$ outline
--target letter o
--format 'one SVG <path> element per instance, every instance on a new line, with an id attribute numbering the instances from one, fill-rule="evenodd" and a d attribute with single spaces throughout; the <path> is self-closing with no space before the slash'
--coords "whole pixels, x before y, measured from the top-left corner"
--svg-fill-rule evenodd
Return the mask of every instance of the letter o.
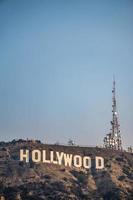
<path id="1" fill-rule="evenodd" d="M 89 169 L 91 168 L 91 158 L 87 156 L 86 155 L 83 159 L 83 164 L 84 168 Z"/>
<path id="2" fill-rule="evenodd" d="M 35 162 L 40 162 L 41 160 L 41 154 L 40 150 L 33 150 L 32 153 L 32 161 Z"/>
<path id="3" fill-rule="evenodd" d="M 81 156 L 77 155 L 75 155 L 74 158 L 74 166 L 78 168 L 80 168 L 82 165 L 82 160 Z"/>

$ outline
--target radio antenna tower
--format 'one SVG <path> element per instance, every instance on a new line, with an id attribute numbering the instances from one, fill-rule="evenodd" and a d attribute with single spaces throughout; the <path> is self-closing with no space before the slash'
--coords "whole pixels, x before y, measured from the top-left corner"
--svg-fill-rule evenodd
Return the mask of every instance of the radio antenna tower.
<path id="1" fill-rule="evenodd" d="M 111 132 L 110 133 L 105 136 L 107 137 L 104 137 L 104 146 L 105 148 L 109 148 L 117 150 L 122 150 L 122 143 L 120 130 L 120 126 L 118 122 L 117 106 L 116 101 L 116 90 L 115 85 L 116 85 L 115 81 L 115 77 L 113 77 L 113 88 L 112 92 L 113 96 L 112 101 L 112 114 L 111 129 L 110 128 Z"/>

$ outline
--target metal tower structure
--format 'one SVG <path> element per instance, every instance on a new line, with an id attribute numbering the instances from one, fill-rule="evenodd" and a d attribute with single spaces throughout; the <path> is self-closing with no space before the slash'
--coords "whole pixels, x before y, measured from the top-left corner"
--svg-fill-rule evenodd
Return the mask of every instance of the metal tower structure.
<path id="1" fill-rule="evenodd" d="M 115 84 L 116 86 L 115 79 L 114 77 L 113 79 L 113 84 L 112 95 L 113 93 L 112 102 L 112 117 L 110 133 L 105 136 L 107 137 L 104 137 L 104 146 L 105 148 L 109 148 L 117 150 L 122 150 L 122 143 L 120 130 L 120 126 L 118 122 L 117 106 L 116 101 L 116 91 Z"/>

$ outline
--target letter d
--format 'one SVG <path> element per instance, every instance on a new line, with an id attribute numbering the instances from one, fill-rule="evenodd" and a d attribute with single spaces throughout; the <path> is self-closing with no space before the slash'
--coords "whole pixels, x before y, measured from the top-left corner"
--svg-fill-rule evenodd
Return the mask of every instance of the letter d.
<path id="1" fill-rule="evenodd" d="M 104 167 L 104 159 L 101 157 L 96 157 L 95 160 L 96 165 L 96 169 L 103 169 Z"/>

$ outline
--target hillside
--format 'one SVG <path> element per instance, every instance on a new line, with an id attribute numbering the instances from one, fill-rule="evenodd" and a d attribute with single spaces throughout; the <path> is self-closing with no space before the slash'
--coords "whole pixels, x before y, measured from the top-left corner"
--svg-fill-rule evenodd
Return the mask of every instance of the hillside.
<path id="1" fill-rule="evenodd" d="M 45 200 L 49 199 L 58 200 L 90 200 L 97 199 L 104 200 L 108 199 L 117 200 L 127 200 L 133 199 L 133 155 L 126 152 L 122 152 L 104 149 L 96 147 L 63 146 L 59 145 L 51 145 L 43 144 L 38 141 L 24 141 L 22 140 L 16 141 L 15 140 L 7 143 L 3 142 L 0 143 L 0 195 L 1 199 L 10 200 Z M 97 170 L 93 167 L 87 170 L 83 168 L 67 167 L 63 165 L 57 165 L 46 163 L 35 163 L 30 160 L 29 164 L 20 160 L 20 149 L 27 149 L 31 150 L 36 149 L 44 149 L 48 151 L 56 151 L 70 153 L 85 156 L 95 157 L 95 155 L 104 157 L 105 163 L 105 167 L 101 170 Z"/>

